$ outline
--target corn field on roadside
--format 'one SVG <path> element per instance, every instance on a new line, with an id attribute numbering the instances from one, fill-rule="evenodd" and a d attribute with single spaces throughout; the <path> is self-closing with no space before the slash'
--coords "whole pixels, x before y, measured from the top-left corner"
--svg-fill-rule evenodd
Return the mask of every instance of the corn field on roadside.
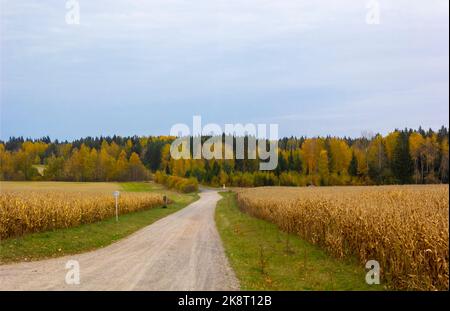
<path id="1" fill-rule="evenodd" d="M 380 263 L 383 281 L 392 289 L 405 290 L 449 290 L 449 185 L 438 186 L 393 186 L 371 187 L 275 188 L 262 188 L 239 190 L 237 197 L 240 208 L 251 215 L 277 224 L 282 230 L 297 234 L 307 241 L 320 246 L 338 258 L 357 257 L 363 266 L 370 260 L 375 260 Z"/>
<path id="2" fill-rule="evenodd" d="M 79 193 L 50 191 L 28 192 L 30 191 L 12 191 L 0 193 L 0 239 L 4 239 L 21 236 L 28 233 L 41 232 L 56 229 L 72 227 L 77 225 L 96 222 L 114 216 L 115 212 L 115 200 L 112 194 Z M 122 193 L 119 199 L 119 213 L 123 214 L 152 208 L 163 205 L 163 198 L 161 195 L 146 193 Z"/>

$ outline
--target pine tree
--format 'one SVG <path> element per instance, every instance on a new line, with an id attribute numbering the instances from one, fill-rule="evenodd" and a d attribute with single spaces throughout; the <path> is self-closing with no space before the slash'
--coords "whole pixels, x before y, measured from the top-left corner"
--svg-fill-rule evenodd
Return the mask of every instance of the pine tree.
<path id="1" fill-rule="evenodd" d="M 288 163 L 289 171 L 293 171 L 295 170 L 295 166 L 294 159 L 293 151 L 291 148 L 288 159 Z"/>
<path id="2" fill-rule="evenodd" d="M 153 171 L 157 171 L 161 166 L 162 151 L 164 144 L 164 142 L 163 142 L 157 141 L 159 142 L 149 142 L 144 156 L 144 164 L 148 167 Z"/>
<path id="3" fill-rule="evenodd" d="M 352 158 L 349 167 L 348 171 L 351 176 L 357 176 L 358 174 L 358 162 L 355 153 L 352 153 Z"/>
<path id="4" fill-rule="evenodd" d="M 410 154 L 409 141 L 408 134 L 402 131 L 398 136 L 393 152 L 392 161 L 392 171 L 398 183 L 403 184 L 411 183 L 414 169 L 413 161 Z"/>

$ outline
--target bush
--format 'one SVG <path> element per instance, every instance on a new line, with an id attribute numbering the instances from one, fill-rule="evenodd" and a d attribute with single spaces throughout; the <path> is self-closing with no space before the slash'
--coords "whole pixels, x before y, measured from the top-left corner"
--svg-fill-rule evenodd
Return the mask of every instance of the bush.
<path id="1" fill-rule="evenodd" d="M 174 189 L 184 193 L 189 193 L 198 191 L 198 182 L 196 178 L 185 178 L 174 176 L 167 175 L 159 171 L 154 174 L 154 181 L 158 183 L 166 186 L 170 189 Z"/>

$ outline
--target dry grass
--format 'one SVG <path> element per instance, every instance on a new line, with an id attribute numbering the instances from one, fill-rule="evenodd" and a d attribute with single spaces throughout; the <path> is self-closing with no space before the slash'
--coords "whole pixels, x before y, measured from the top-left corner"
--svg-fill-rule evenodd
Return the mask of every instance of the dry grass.
<path id="1" fill-rule="evenodd" d="M 263 188 L 238 190 L 238 202 L 241 209 L 252 215 L 275 223 L 283 230 L 297 234 L 312 243 L 322 246 L 330 253 L 339 258 L 356 256 L 364 266 L 368 260 L 376 260 L 381 264 L 383 280 L 392 288 L 404 290 L 449 290 L 449 187 L 444 185 L 434 186 L 346 187 L 314 188 Z"/>
<path id="2" fill-rule="evenodd" d="M 64 183 L 50 183 L 46 184 L 34 183 L 29 185 L 9 183 L 5 186 L 3 182 L 0 194 L 0 239 L 20 236 L 29 233 L 72 227 L 77 225 L 96 222 L 115 215 L 115 202 L 111 190 L 117 189 L 119 185 L 99 184 L 94 186 L 86 184 L 71 185 Z M 163 199 L 161 195 L 149 193 L 121 193 L 119 200 L 119 210 L 121 214 L 152 208 L 163 204 Z"/>

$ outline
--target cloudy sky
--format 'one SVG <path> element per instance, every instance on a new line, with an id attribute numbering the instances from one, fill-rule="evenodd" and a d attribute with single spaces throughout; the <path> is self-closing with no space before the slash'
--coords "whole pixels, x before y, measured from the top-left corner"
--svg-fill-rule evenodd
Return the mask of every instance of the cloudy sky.
<path id="1" fill-rule="evenodd" d="M 386 133 L 396 128 L 424 126 L 436 128 L 449 123 L 449 0 L 380 0 L 380 25 L 366 24 L 367 0 L 86 0 L 80 0 L 80 25 L 66 24 L 66 0 L 1 0 L 0 61 L 1 139 L 19 135 L 35 137 L 49 135 L 53 138 L 70 139 L 91 135 L 149 135 L 168 134 L 173 123 L 192 123 L 192 115 L 201 115 L 205 123 L 279 123 L 281 135 L 342 135 L 357 136 L 366 131 Z"/>

